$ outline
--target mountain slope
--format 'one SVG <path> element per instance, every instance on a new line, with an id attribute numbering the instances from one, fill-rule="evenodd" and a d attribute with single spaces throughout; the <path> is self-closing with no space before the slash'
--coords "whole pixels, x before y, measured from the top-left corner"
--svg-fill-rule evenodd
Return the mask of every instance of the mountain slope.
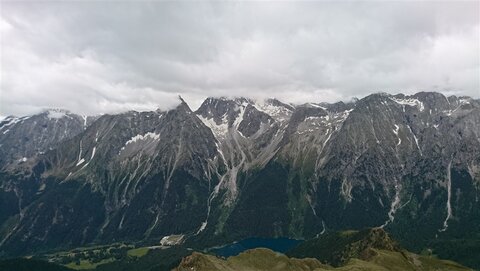
<path id="1" fill-rule="evenodd" d="M 124 240 L 157 240 L 172 234 L 183 235 L 186 242 L 194 247 L 219 244 L 254 236 L 310 238 L 334 230 L 380 227 L 388 229 L 405 247 L 418 251 L 434 245 L 433 240 L 480 239 L 480 102 L 467 97 L 446 97 L 438 93 L 421 92 L 410 96 L 378 93 L 350 103 L 289 105 L 276 100 L 257 101 L 245 98 L 208 98 L 194 113 L 182 99 L 178 107 L 170 111 L 134 112 L 102 116 L 87 125 L 69 114 L 48 122 L 46 130 L 52 132 L 51 141 L 37 135 L 32 146 L 14 141 L 41 122 L 28 119 L 2 121 L 0 140 L 12 142 L 0 147 L 0 157 L 6 166 L 0 173 L 0 255 L 19 255 L 42 250 Z M 18 162 L 24 155 L 28 155 L 27 162 Z M 26 150 L 13 149 L 15 143 Z M 19 136 L 8 136 L 16 130 Z M 75 123 L 67 127 L 64 121 Z"/>
<path id="2" fill-rule="evenodd" d="M 81 134 L 42 156 L 31 170 L 40 172 L 17 179 L 10 175 L 1 181 L 3 185 L 18 189 L 23 186 L 32 191 L 30 195 L 18 195 L 17 201 L 22 203 L 17 214 L 10 217 L 10 223 L 6 224 L 1 244 L 9 252 L 25 252 L 36 246 L 47 248 L 77 246 L 97 241 L 108 242 L 118 239 L 140 240 L 152 236 L 159 238 L 169 233 L 195 232 L 200 226 L 204 218 L 209 190 L 218 179 L 210 173 L 209 164 L 216 154 L 214 138 L 212 134 L 191 111 L 185 103 L 181 103 L 176 109 L 166 112 L 127 113 L 119 115 L 104 115 Z M 27 205 L 22 204 L 32 193 L 34 200 Z"/>
<path id="3" fill-rule="evenodd" d="M 409 253 L 402 254 L 398 252 L 385 251 L 381 250 L 375 251 L 376 255 L 368 261 L 352 258 L 343 266 L 334 268 L 324 264 L 315 259 L 309 258 L 302 259 L 290 258 L 282 254 L 266 249 L 259 248 L 247 251 L 237 256 L 233 256 L 226 259 L 218 258 L 212 255 L 207 255 L 199 253 L 195 253 L 183 259 L 179 266 L 174 270 L 178 271 L 189 270 L 205 271 L 226 270 L 231 271 L 242 270 L 261 271 L 266 270 L 289 271 L 293 270 L 310 271 L 317 271 L 336 270 L 340 271 L 355 270 L 359 271 L 390 270 L 407 271 L 405 270 L 418 271 L 436 270 L 438 271 L 471 270 L 453 262 L 440 260 Z"/>
<path id="4" fill-rule="evenodd" d="M 58 143 L 71 138 L 83 131 L 97 118 L 95 117 L 77 115 L 64 110 L 55 109 L 51 109 L 38 114 L 30 116 L 20 117 L 9 116 L 0 122 L 0 168 L 12 163 L 16 165 L 27 162 L 35 156 L 46 152 L 56 147 Z"/>
<path id="5" fill-rule="evenodd" d="M 314 258 L 334 266 L 339 266 L 343 265 L 352 258 L 356 258 L 364 260 L 368 260 L 377 254 L 374 250 L 380 250 L 394 252 L 403 252 L 397 243 L 393 241 L 387 233 L 382 228 L 374 228 L 360 231 L 348 231 L 327 233 L 316 238 L 303 242 L 286 253 L 287 255 L 292 257 L 303 258 L 307 257 Z"/>
<path id="6" fill-rule="evenodd" d="M 294 271 L 313 270 L 331 270 L 324 267 L 319 261 L 311 259 L 291 259 L 282 254 L 276 253 L 270 250 L 258 248 L 244 252 L 237 256 L 232 256 L 225 260 L 211 255 L 207 255 L 199 253 L 195 253 L 183 259 L 179 266 L 174 270 L 178 271 L 187 270 L 208 270 L 212 271 L 219 270 L 231 271 L 240 270 L 250 270 L 254 271 L 259 270 L 290 270 Z"/>
<path id="7" fill-rule="evenodd" d="M 263 248 L 252 249 L 226 259 L 195 252 L 191 255 L 184 258 L 176 270 L 265 270 L 314 270 L 318 271 L 327 270 L 434 270 L 471 270 L 453 262 L 440 260 L 435 258 L 417 255 L 402 249 L 381 227 L 359 231 L 332 232 L 301 243 L 292 249 L 285 255 Z"/>
<path id="8" fill-rule="evenodd" d="M 246 169 L 240 176 L 237 186 L 242 188 L 235 205 L 226 222 L 227 231 L 238 235 L 237 239 L 253 234 L 260 236 L 313 236 L 327 229 L 338 229 L 388 226 L 405 241 L 409 239 L 422 244 L 439 234 L 448 235 L 448 227 L 461 224 L 471 233 L 479 232 L 478 223 L 471 223 L 479 218 L 477 211 L 479 191 L 478 186 L 479 140 L 480 114 L 478 102 L 472 99 L 452 97 L 448 99 L 437 93 L 420 93 L 413 96 L 374 94 L 363 99 L 352 105 L 344 105 L 339 111 L 318 105 L 298 106 L 289 121 L 275 154 L 263 167 Z M 404 235 L 403 229 L 414 220 L 421 232 L 417 235 L 410 232 Z"/>

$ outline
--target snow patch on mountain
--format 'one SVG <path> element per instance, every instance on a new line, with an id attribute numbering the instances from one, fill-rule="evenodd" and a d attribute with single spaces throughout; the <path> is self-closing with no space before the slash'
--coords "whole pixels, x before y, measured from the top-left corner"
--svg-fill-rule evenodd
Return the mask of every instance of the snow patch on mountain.
<path id="1" fill-rule="evenodd" d="M 0 127 L 0 131 L 2 131 L 4 135 L 5 134 L 10 130 L 9 128 L 15 124 L 21 121 L 22 119 L 23 118 L 19 118 L 10 116 L 8 117 L 6 117 L 3 121 L 7 122 L 6 123 Z"/>
<path id="2" fill-rule="evenodd" d="M 202 222 L 202 223 L 199 229 L 196 234 L 197 235 L 203 231 L 206 227 L 208 222 L 206 221 Z"/>
<path id="3" fill-rule="evenodd" d="M 470 104 L 472 100 L 473 99 L 469 97 L 467 98 L 463 97 L 458 99 L 459 104 L 463 105 L 468 104 Z"/>
<path id="4" fill-rule="evenodd" d="M 353 198 L 353 197 L 351 193 L 353 186 L 350 181 L 349 183 L 346 178 L 344 178 L 341 187 L 341 193 L 346 201 L 350 204 Z"/>
<path id="5" fill-rule="evenodd" d="M 400 126 L 399 126 L 396 124 L 394 124 L 394 129 L 392 130 L 395 135 L 396 135 L 398 140 L 396 146 L 396 147 L 400 146 L 400 145 L 402 141 L 399 135 Z"/>
<path id="6" fill-rule="evenodd" d="M 197 116 L 213 133 L 215 137 L 215 138 L 220 139 L 225 138 L 228 133 L 228 121 L 226 113 L 222 118 L 221 123 L 217 124 L 214 120 L 213 118 L 205 118 L 201 115 L 197 115 Z"/>
<path id="7" fill-rule="evenodd" d="M 243 120 L 244 118 L 245 109 L 248 104 L 245 102 L 244 102 L 240 105 L 236 106 L 235 111 L 239 112 L 239 115 L 235 120 L 233 124 L 233 127 L 237 128 L 238 131 L 238 127 Z"/>
<path id="8" fill-rule="evenodd" d="M 79 160 L 76 165 L 77 166 L 78 166 L 84 163 L 86 161 L 84 160 L 86 159 L 83 158 L 79 159 Z"/>
<path id="9" fill-rule="evenodd" d="M 92 154 L 90 159 L 91 161 L 94 157 L 96 152 L 96 146 L 95 146 L 92 151 Z"/>
<path id="10" fill-rule="evenodd" d="M 348 110 L 347 110 L 337 113 L 333 114 L 334 121 L 339 122 L 343 122 L 347 119 L 350 114 L 354 109 L 353 108 Z"/>
<path id="11" fill-rule="evenodd" d="M 323 235 L 326 231 L 326 228 L 324 220 L 322 220 L 322 230 L 319 234 L 319 235 Z"/>
<path id="12" fill-rule="evenodd" d="M 421 156 L 423 156 L 423 154 L 418 142 L 418 139 L 413 131 L 410 126 L 408 126 L 409 130 L 412 135 L 416 145 L 419 151 Z"/>
<path id="13" fill-rule="evenodd" d="M 288 120 L 292 114 L 292 110 L 286 107 L 272 104 L 270 101 L 257 101 L 254 106 L 258 109 L 256 110 L 262 111 L 267 114 L 275 120 L 280 122 L 284 122 Z"/>
<path id="14" fill-rule="evenodd" d="M 443 224 L 443 228 L 438 231 L 443 232 L 447 230 L 448 228 L 448 221 L 452 216 L 451 197 L 451 169 L 452 161 L 450 161 L 447 167 L 447 202 L 446 204 L 447 216 Z"/>
<path id="15" fill-rule="evenodd" d="M 79 153 L 77 161 L 78 161 L 77 164 L 77 166 L 82 163 L 80 163 L 80 162 L 82 154 L 82 140 L 80 140 L 79 145 Z"/>
<path id="16" fill-rule="evenodd" d="M 424 111 L 425 108 L 423 102 L 415 98 L 401 98 L 391 97 L 390 99 L 395 102 L 403 106 L 408 105 L 408 106 L 417 107 L 419 111 Z"/>
<path id="17" fill-rule="evenodd" d="M 150 138 L 151 139 L 158 140 L 160 139 L 160 135 L 152 132 L 149 132 L 143 135 L 139 134 L 135 136 L 134 136 L 129 140 L 125 143 L 125 146 L 129 144 L 134 143 L 138 141 L 146 140 Z"/>
<path id="18" fill-rule="evenodd" d="M 308 103 L 307 106 L 318 108 L 320 108 L 324 110 L 328 110 L 326 108 L 318 104 L 312 103 Z"/>
<path id="19" fill-rule="evenodd" d="M 317 124 L 315 122 L 321 121 L 319 122 L 327 121 L 329 120 L 329 116 L 327 115 L 325 116 L 310 116 L 304 119 L 306 120 L 303 120 L 306 122 L 311 121 L 315 123 L 313 124 Z"/>
<path id="20" fill-rule="evenodd" d="M 50 119 L 60 119 L 67 116 L 68 111 L 63 110 L 59 109 L 51 109 L 47 111 L 47 117 Z"/>
<path id="21" fill-rule="evenodd" d="M 388 215 L 389 219 L 379 228 L 383 228 L 388 225 L 388 224 L 393 222 L 395 217 L 394 216 L 396 212 L 399 208 L 400 200 L 400 195 L 401 187 L 398 183 L 394 185 L 395 190 L 395 194 L 394 199 L 391 203 L 390 209 L 388 213 Z"/>
<path id="22" fill-rule="evenodd" d="M 394 124 L 395 128 L 393 129 L 393 133 L 398 136 L 398 132 L 400 127 L 396 124 Z"/>

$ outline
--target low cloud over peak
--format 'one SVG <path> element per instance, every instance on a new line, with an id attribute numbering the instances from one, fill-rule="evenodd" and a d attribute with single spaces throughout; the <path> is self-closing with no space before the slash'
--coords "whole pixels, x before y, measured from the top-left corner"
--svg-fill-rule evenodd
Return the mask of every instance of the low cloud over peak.
<path id="1" fill-rule="evenodd" d="M 480 2 L 430 2 L 359 2 L 245 3 L 81 2 L 2 2 L 0 26 L 1 42 L 0 115 L 24 115 L 49 107 L 67 108 L 75 112 L 91 114 L 129 110 L 169 109 L 179 103 L 177 97 L 180 93 L 194 109 L 206 96 L 243 96 L 256 98 L 275 97 L 287 102 L 328 101 L 346 100 L 379 91 L 412 93 L 420 91 L 438 91 L 446 94 L 467 95 L 480 98 Z"/>

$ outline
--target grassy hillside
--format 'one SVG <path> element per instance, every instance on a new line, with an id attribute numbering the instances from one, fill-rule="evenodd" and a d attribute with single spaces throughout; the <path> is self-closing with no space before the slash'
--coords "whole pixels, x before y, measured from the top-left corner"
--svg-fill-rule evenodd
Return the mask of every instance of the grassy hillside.
<path id="1" fill-rule="evenodd" d="M 268 249 L 259 248 L 246 251 L 236 256 L 229 257 L 228 259 L 223 259 L 212 255 L 208 255 L 200 253 L 195 253 L 183 259 L 179 266 L 173 270 L 178 271 L 196 270 L 199 271 L 214 271 L 219 270 L 226 271 L 249 270 L 253 271 L 260 270 L 264 270 L 281 271 L 285 270 L 294 271 L 319 270 L 329 270 L 328 266 L 321 264 L 317 259 L 297 259 L 289 258 L 283 254 L 274 252 Z"/>
<path id="2" fill-rule="evenodd" d="M 321 263 L 318 259 L 308 258 L 303 259 L 291 258 L 284 255 L 267 249 L 260 248 L 246 251 L 237 256 L 230 257 L 226 259 L 200 253 L 195 253 L 183 259 L 175 271 L 185 271 L 189 270 L 204 271 L 241 271 L 245 270 L 254 271 L 265 271 L 269 270 L 278 271 L 325 271 L 329 270 L 344 271 L 451 271 L 459 271 L 472 270 L 453 262 L 440 260 L 433 258 L 409 253 L 395 252 L 384 250 L 373 250 L 375 254 L 368 261 L 355 258 L 349 259 L 344 266 L 334 267 Z"/>
<path id="3" fill-rule="evenodd" d="M 327 233 L 317 238 L 303 242 L 294 248 L 285 255 L 261 248 L 246 251 L 238 255 L 226 259 L 211 255 L 195 253 L 183 259 L 176 271 L 192 270 L 205 271 L 225 270 L 229 271 L 244 270 L 256 271 L 267 270 L 288 271 L 292 270 L 313 271 L 333 270 L 348 271 L 377 271 L 401 271 L 408 270 L 415 271 L 424 270 L 441 271 L 472 270 L 453 262 L 441 260 L 431 256 L 414 254 L 403 249 L 381 228 L 373 228 L 360 231 L 348 231 Z"/>
<path id="4" fill-rule="evenodd" d="M 350 258 L 358 258 L 364 260 L 368 260 L 375 255 L 374 249 L 395 252 L 400 252 L 401 249 L 397 243 L 391 239 L 389 235 L 382 229 L 378 228 L 373 228 L 360 231 L 347 231 L 327 233 L 316 238 L 303 242 L 285 254 L 292 257 L 300 258 L 311 257 L 334 266 L 340 266 L 345 264 Z"/>

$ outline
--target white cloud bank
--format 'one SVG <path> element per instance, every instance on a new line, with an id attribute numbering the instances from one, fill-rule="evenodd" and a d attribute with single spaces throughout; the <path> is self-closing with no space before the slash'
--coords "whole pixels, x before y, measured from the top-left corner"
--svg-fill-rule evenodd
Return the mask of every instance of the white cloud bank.
<path id="1" fill-rule="evenodd" d="M 225 96 L 276 97 L 286 102 L 327 101 L 346 100 L 379 91 L 412 93 L 419 91 L 439 91 L 447 94 L 480 96 L 480 2 L 312 2 L 290 3 L 280 2 L 240 3 L 104 2 L 56 2 L 2 2 L 0 24 L 1 44 L 0 67 L 0 115 L 22 115 L 37 112 L 43 108 L 54 107 L 66 108 L 78 113 L 91 114 L 129 110 L 169 109 L 177 103 L 176 95 L 180 94 L 196 107 L 206 96 Z"/>

